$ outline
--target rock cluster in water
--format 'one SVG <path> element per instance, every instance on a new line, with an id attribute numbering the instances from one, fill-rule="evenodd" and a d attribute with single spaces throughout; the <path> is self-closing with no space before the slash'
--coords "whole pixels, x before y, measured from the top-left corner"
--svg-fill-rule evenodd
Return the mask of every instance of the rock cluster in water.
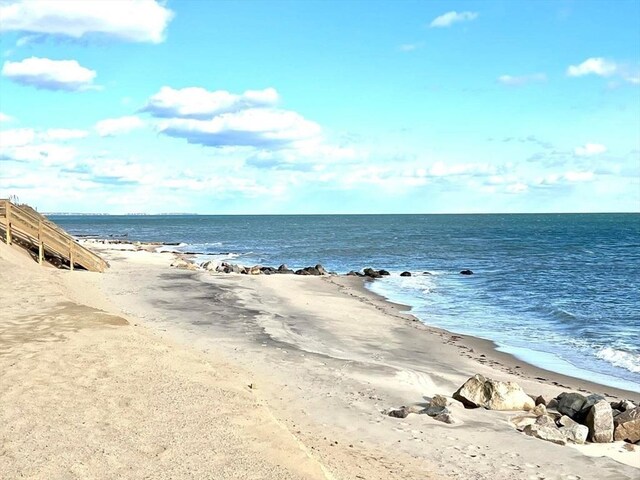
<path id="1" fill-rule="evenodd" d="M 518 411 L 528 412 L 510 419 L 516 428 L 527 435 L 561 445 L 569 443 L 582 444 L 587 442 L 600 443 L 623 441 L 640 445 L 640 407 L 629 400 L 609 402 L 601 395 L 594 394 L 586 396 L 579 393 L 565 392 L 547 402 L 542 396 L 534 397 L 527 395 L 517 383 L 492 380 L 477 374 L 467 380 L 452 396 L 466 408 L 484 408 L 489 410 Z M 448 399 L 437 394 L 425 408 L 411 407 L 403 407 L 385 412 L 391 417 L 405 418 L 411 413 L 426 414 L 437 420 L 447 423 L 456 423 L 449 408 Z"/>

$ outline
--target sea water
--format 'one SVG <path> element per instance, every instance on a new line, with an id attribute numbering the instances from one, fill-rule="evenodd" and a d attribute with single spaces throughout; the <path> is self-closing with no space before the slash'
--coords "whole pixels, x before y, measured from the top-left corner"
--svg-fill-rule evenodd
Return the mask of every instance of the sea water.
<path id="1" fill-rule="evenodd" d="M 366 283 L 372 291 L 410 307 L 413 314 L 427 324 L 494 341 L 500 349 L 530 363 L 557 372 L 640 392 L 640 214 L 499 214 L 493 215 L 321 215 L 299 216 L 51 216 L 54 221 L 75 234 L 177 243 L 172 249 L 199 253 L 200 260 L 228 258 L 238 264 L 301 267 L 322 263 L 326 269 L 342 273 L 367 267 L 390 270 L 392 276 Z M 469 268 L 475 273 L 466 277 L 458 272 Z M 399 277 L 401 271 L 411 271 L 412 277 Z"/>

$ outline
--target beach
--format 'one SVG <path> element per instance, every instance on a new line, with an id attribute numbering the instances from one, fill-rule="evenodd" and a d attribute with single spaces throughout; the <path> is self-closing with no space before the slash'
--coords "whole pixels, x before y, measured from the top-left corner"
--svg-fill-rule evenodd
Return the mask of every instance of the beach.
<path id="1" fill-rule="evenodd" d="M 518 383 L 529 395 L 551 398 L 566 390 L 599 393 L 614 399 L 640 400 L 638 394 L 546 372 L 495 350 L 490 342 L 429 327 L 406 313 L 406 307 L 388 302 L 365 289 L 361 278 L 340 276 L 228 275 L 170 267 L 176 255 L 126 243 L 114 245 L 91 244 L 111 265 L 104 274 L 39 267 L 22 251 L 0 244 L 0 276 L 2 280 L 0 342 L 2 421 L 0 425 L 0 476 L 4 478 L 316 478 L 343 479 L 432 478 L 525 479 L 533 478 L 636 479 L 640 468 L 638 447 L 616 443 L 560 446 L 519 433 L 509 420 L 522 413 L 469 409 L 452 400 L 450 408 L 457 423 L 449 425 L 420 414 L 401 419 L 389 417 L 385 411 L 405 405 L 425 406 L 437 393 L 449 397 L 473 374 Z"/>

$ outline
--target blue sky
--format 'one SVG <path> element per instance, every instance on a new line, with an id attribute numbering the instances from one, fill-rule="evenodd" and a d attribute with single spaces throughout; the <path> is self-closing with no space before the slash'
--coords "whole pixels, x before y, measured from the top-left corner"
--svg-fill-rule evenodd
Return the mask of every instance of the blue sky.
<path id="1" fill-rule="evenodd" d="M 0 0 L 0 198 L 12 194 L 44 211 L 127 213 L 134 212 L 261 213 L 420 213 L 640 211 L 640 1 L 596 1 L 281 1 L 27 0 Z"/>

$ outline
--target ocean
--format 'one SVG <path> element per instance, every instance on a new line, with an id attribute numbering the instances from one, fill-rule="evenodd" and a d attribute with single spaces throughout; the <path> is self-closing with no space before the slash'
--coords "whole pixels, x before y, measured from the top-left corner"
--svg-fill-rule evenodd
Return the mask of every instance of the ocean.
<path id="1" fill-rule="evenodd" d="M 199 261 L 229 259 L 238 264 L 301 267 L 322 263 L 327 270 L 343 273 L 368 267 L 390 270 L 392 276 L 367 283 L 369 289 L 393 301 L 410 306 L 413 314 L 426 324 L 494 341 L 499 350 L 548 370 L 640 393 L 640 214 L 489 214 L 485 215 L 390 215 L 218 216 L 183 215 L 167 216 L 115 216 L 53 215 L 49 217 L 73 234 L 175 243 L 175 250 L 199 253 Z M 466 277 L 458 272 L 468 268 L 475 273 Z M 398 276 L 404 270 L 412 272 L 411 278 Z"/>

